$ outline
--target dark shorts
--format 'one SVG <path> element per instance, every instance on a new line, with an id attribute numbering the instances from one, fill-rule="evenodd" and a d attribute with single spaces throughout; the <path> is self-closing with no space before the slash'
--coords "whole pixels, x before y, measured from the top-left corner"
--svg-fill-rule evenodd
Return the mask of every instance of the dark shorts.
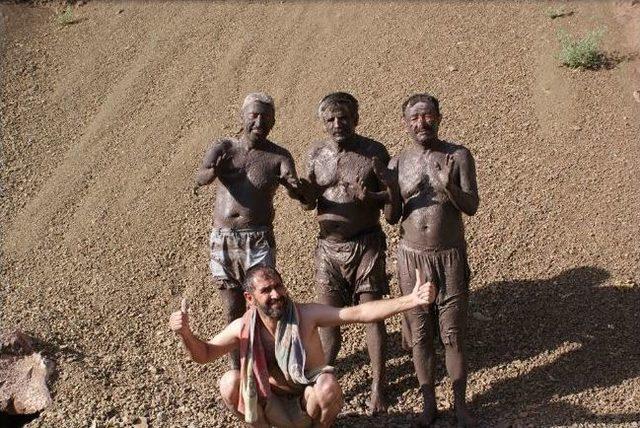
<path id="1" fill-rule="evenodd" d="M 386 239 L 382 230 L 377 228 L 346 242 L 335 242 L 324 239 L 318 239 L 316 250 L 316 281 L 318 293 L 322 295 L 336 295 L 342 298 L 345 305 L 357 302 L 359 293 L 370 293 L 380 296 L 389 294 L 389 289 L 385 266 Z"/>
<path id="2" fill-rule="evenodd" d="M 241 288 L 247 270 L 255 265 L 262 264 L 275 266 L 276 247 L 272 228 L 264 227 L 265 228 L 235 229 L 213 228 L 210 237 L 210 246 L 211 252 L 210 265 L 211 273 L 221 289 L 232 289 Z"/>
<path id="3" fill-rule="evenodd" d="M 400 288 L 404 295 L 410 294 L 415 286 L 415 271 L 418 267 L 423 279 L 433 281 L 439 290 L 434 304 L 427 308 L 419 307 L 406 312 L 406 318 L 410 326 L 412 346 L 422 340 L 435 337 L 435 323 L 437 317 L 441 340 L 446 345 L 456 345 L 462 341 L 466 332 L 466 327 L 470 272 L 465 249 L 456 248 L 441 250 L 427 250 L 415 248 L 403 240 L 398 244 L 397 257 L 397 266 Z"/>

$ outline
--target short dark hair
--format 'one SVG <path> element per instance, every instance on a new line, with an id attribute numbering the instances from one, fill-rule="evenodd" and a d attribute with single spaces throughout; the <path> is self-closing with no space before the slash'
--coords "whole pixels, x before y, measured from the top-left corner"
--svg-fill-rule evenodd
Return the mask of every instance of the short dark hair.
<path id="1" fill-rule="evenodd" d="M 282 278 L 279 272 L 273 267 L 269 265 L 263 264 L 259 264 L 250 268 L 246 271 L 244 280 L 242 286 L 244 291 L 251 292 L 255 289 L 254 285 L 254 281 L 256 277 L 262 277 L 268 279 L 276 279 L 282 283 Z"/>
<path id="2" fill-rule="evenodd" d="M 407 100 L 403 102 L 402 107 L 402 116 L 405 116 L 406 109 L 414 105 L 419 102 L 424 102 L 429 103 L 433 105 L 438 115 L 440 115 L 439 102 L 437 98 L 427 93 L 418 93 L 410 96 Z"/>
<path id="3" fill-rule="evenodd" d="M 329 107 L 339 106 L 343 105 L 347 107 L 355 117 L 358 113 L 358 109 L 359 107 L 358 102 L 355 97 L 348 93 L 344 92 L 333 92 L 324 97 L 320 102 L 318 108 L 318 116 L 322 116 L 322 113 Z"/>

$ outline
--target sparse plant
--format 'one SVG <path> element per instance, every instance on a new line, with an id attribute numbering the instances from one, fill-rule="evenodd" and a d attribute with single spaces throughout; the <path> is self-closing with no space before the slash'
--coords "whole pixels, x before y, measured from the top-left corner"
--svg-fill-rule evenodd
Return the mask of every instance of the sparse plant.
<path id="1" fill-rule="evenodd" d="M 77 20 L 75 16 L 73 11 L 73 7 L 71 5 L 67 5 L 64 11 L 60 13 L 57 17 L 57 21 L 60 26 L 65 26 L 73 24 L 77 22 Z"/>
<path id="2" fill-rule="evenodd" d="M 566 12 L 563 6 L 559 7 L 550 7 L 545 10 L 545 15 L 549 17 L 551 19 L 555 19 L 560 17 L 567 16 L 571 15 L 574 12 Z"/>
<path id="3" fill-rule="evenodd" d="M 570 68 L 597 69 L 604 63 L 604 56 L 600 49 L 600 43 L 604 33 L 604 29 L 592 30 L 584 37 L 580 39 L 575 38 L 563 30 L 559 32 L 559 37 L 561 48 L 559 55 L 562 64 Z"/>

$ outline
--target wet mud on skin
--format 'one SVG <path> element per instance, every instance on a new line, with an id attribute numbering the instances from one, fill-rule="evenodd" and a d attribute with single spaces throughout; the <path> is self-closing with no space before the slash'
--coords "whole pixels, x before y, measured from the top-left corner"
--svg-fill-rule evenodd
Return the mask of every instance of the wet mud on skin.
<path id="1" fill-rule="evenodd" d="M 640 112 L 630 92 L 629 61 L 598 71 L 573 71 L 557 65 L 558 32 L 562 27 L 575 36 L 606 26 L 603 49 L 627 54 L 626 31 L 612 13 L 618 1 L 561 2 L 573 15 L 551 20 L 544 12 L 550 5 L 533 2 L 249 2 L 167 2 L 152 8 L 141 2 L 90 2 L 73 10 L 80 23 L 59 29 L 53 9 L 0 3 L 2 26 L 0 216 L 0 325 L 17 326 L 49 343 L 60 374 L 51 386 L 54 403 L 29 425 L 35 427 L 128 426 L 143 416 L 153 426 L 239 427 L 213 387 L 228 368 L 227 358 L 203 367 L 186 361 L 179 343 L 167 328 L 167 318 L 185 294 L 191 302 L 195 332 L 210 338 L 227 323 L 224 306 L 207 266 L 214 192 L 203 188 L 195 198 L 192 193 L 194 175 L 213 137 L 234 135 L 238 128 L 238 110 L 245 94 L 260 89 L 274 96 L 278 115 L 269 138 L 290 151 L 301 173 L 311 144 L 324 134 L 316 114 L 317 101 L 334 90 L 348 90 L 361 101 L 358 132 L 383 143 L 394 157 L 410 143 L 400 121 L 400 104 L 411 92 L 432 91 L 442 102 L 441 137 L 469 148 L 476 161 L 482 207 L 472 219 L 464 220 L 472 273 L 468 343 L 469 377 L 468 398 L 478 420 L 488 426 L 553 426 L 577 424 L 632 424 L 638 417 L 640 382 L 637 343 L 640 270 L 638 173 Z M 400 349 L 400 316 L 387 320 L 390 416 L 366 417 L 371 375 L 363 326 L 345 327 L 337 362 L 346 400 L 339 426 L 406 426 L 422 406 L 410 354 Z M 313 255 L 320 226 L 314 213 L 304 211 L 281 190 L 274 197 L 277 262 L 293 299 L 303 302 L 316 300 Z M 453 423 L 451 387 L 442 364 L 442 348 L 437 344 L 436 392 L 441 428 Z M 392 295 L 399 295 L 394 258 L 400 233 L 382 221 L 388 244 L 386 264 Z M 429 31 L 422 31 L 420 22 L 429 22 Z M 327 42 L 340 33 L 341 42 Z"/>

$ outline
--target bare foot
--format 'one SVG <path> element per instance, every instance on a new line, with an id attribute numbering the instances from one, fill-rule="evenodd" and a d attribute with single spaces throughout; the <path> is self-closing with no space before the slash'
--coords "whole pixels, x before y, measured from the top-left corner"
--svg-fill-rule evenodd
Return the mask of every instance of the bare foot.
<path id="1" fill-rule="evenodd" d="M 386 413 L 388 405 L 384 394 L 381 389 L 376 385 L 372 385 L 371 395 L 369 402 L 369 413 L 373 415 L 381 413 Z"/>
<path id="2" fill-rule="evenodd" d="M 435 392 L 434 388 L 424 385 L 420 388 L 422 393 L 424 402 L 424 408 L 422 414 L 414 421 L 413 425 L 417 427 L 429 427 L 433 425 L 438 416 L 437 411 L 437 406 L 435 398 Z"/>
<path id="3" fill-rule="evenodd" d="M 475 420 L 471 414 L 466 404 L 456 404 L 454 409 L 457 421 L 457 428 L 469 428 L 476 427 L 477 425 Z"/>

